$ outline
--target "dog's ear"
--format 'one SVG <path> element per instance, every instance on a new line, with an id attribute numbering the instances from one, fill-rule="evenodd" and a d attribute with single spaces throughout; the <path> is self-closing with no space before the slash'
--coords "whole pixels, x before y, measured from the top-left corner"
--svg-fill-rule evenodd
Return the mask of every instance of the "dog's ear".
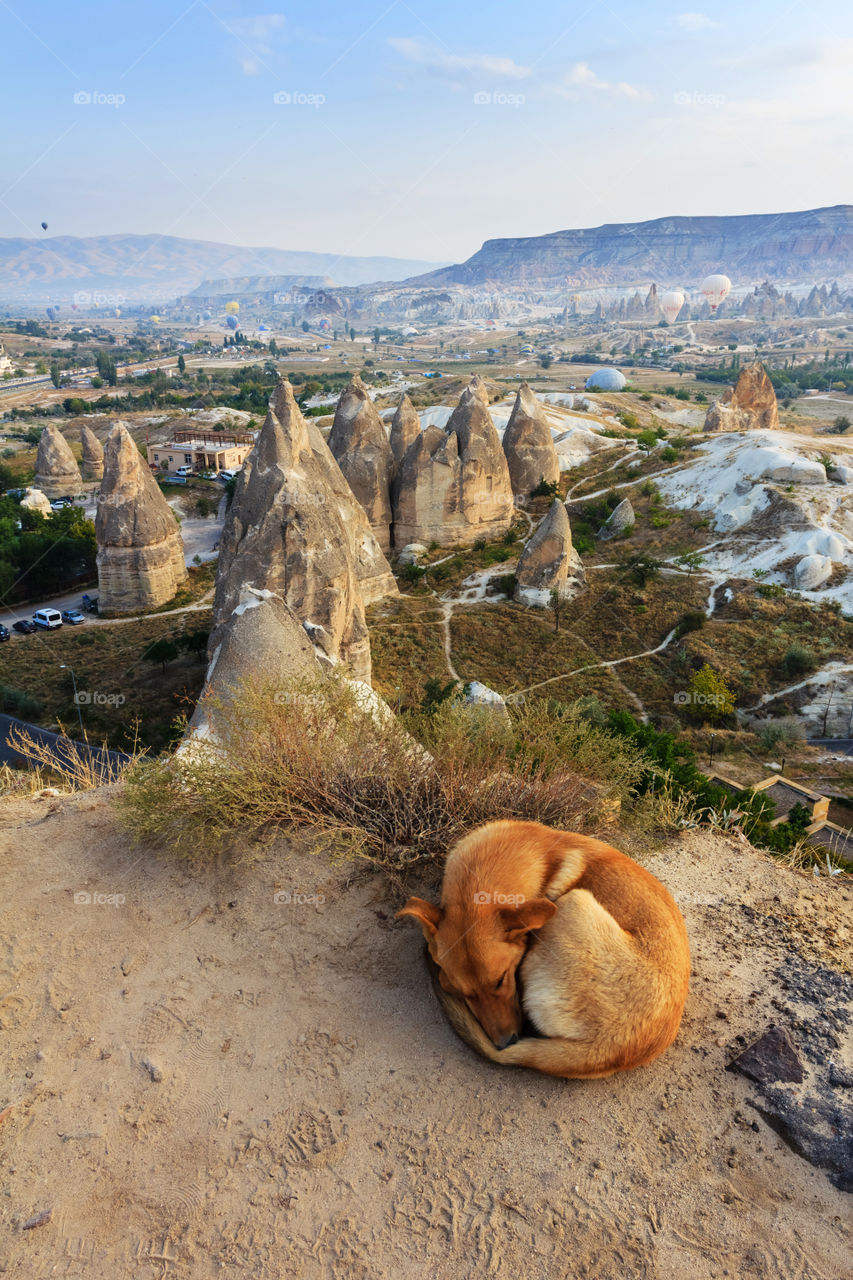
<path id="1" fill-rule="evenodd" d="M 443 917 L 443 912 L 440 907 L 417 897 L 411 897 L 406 904 L 397 914 L 397 918 L 410 917 L 419 921 L 422 927 L 425 937 L 434 936 Z"/>
<path id="2" fill-rule="evenodd" d="M 537 898 L 526 901 L 517 907 L 502 908 L 500 918 L 505 929 L 507 941 L 516 941 L 529 932 L 541 928 L 556 912 L 556 905 L 548 898 Z"/>

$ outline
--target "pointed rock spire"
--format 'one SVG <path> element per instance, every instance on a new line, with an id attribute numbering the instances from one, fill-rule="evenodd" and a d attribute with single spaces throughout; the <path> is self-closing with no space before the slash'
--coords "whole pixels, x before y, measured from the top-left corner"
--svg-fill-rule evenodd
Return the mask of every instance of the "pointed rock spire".
<path id="1" fill-rule="evenodd" d="M 83 480 L 88 482 L 99 481 L 103 478 L 104 464 L 104 449 L 100 441 L 91 429 L 85 423 L 81 428 L 82 466 Z"/>
<path id="2" fill-rule="evenodd" d="M 82 477 L 77 463 L 72 451 L 65 438 L 55 425 L 49 423 L 44 429 L 39 440 L 35 468 L 34 486 L 41 490 L 51 500 L 62 496 L 78 494 L 82 486 Z"/>
<path id="3" fill-rule="evenodd" d="M 562 501 L 555 499 L 522 552 L 516 573 L 517 586 L 515 593 L 515 602 L 531 606 L 545 607 L 549 604 L 551 591 L 555 589 L 567 598 L 576 594 L 584 582 L 584 573 L 580 559 L 573 547 L 569 517 Z"/>
<path id="4" fill-rule="evenodd" d="M 126 427 L 117 422 L 108 435 L 104 452 L 104 470 L 95 521 L 99 586 L 99 607 L 102 612 L 126 613 L 155 608 L 170 601 L 187 577 L 183 543 L 176 519 Z"/>
<path id="5" fill-rule="evenodd" d="M 328 445 L 350 487 L 367 514 L 368 520 L 383 551 L 390 549 L 390 531 L 391 519 L 390 488 L 393 459 L 387 431 L 361 378 L 356 374 L 342 393 L 336 411 Z"/>
<path id="6" fill-rule="evenodd" d="M 407 394 L 404 393 L 392 421 L 389 441 L 392 455 L 392 483 L 408 448 L 417 439 L 421 432 L 420 419 Z"/>
<path id="7" fill-rule="evenodd" d="M 704 432 L 729 431 L 741 431 L 759 429 L 778 430 L 779 426 L 777 401 L 773 385 L 763 365 L 757 361 L 741 368 L 735 387 L 727 390 L 719 400 L 712 401 L 707 412 L 704 427 Z"/>
<path id="8" fill-rule="evenodd" d="M 244 591 L 271 592 L 292 610 L 322 653 L 332 661 L 341 660 L 356 678 L 370 682 L 370 653 L 361 580 L 374 590 L 383 578 L 394 581 L 362 511 L 319 433 L 303 418 L 288 382 L 278 381 L 259 437 L 239 476 L 221 540 L 210 651 L 212 655 Z"/>
<path id="9" fill-rule="evenodd" d="M 560 471 L 559 462 L 550 427 L 544 411 L 526 381 L 520 385 L 512 412 L 503 436 L 503 448 L 507 461 L 514 494 L 527 497 L 540 482 L 555 483 L 559 481 Z"/>

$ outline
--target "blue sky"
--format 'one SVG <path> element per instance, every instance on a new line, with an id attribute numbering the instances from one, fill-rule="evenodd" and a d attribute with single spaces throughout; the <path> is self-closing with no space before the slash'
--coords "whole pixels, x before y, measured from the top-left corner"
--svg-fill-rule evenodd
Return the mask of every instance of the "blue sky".
<path id="1" fill-rule="evenodd" d="M 48 221 L 50 235 L 148 232 L 294 249 L 461 261 L 487 239 L 675 214 L 770 212 L 849 202 L 853 145 L 853 11 L 832 0 L 786 5 L 761 0 L 695 9 L 660 3 L 461 3 L 457 0 L 297 3 L 285 7 L 232 0 L 148 0 L 143 4 L 0 0 L 0 236 L 40 236 L 39 222 Z"/>

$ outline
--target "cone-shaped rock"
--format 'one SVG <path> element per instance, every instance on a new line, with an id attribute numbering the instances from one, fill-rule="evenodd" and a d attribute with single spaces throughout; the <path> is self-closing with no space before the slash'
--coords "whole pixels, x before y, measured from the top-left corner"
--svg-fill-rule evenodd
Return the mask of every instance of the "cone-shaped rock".
<path id="1" fill-rule="evenodd" d="M 99 586 L 99 607 L 102 612 L 125 613 L 155 608 L 171 600 L 187 576 L 182 538 L 174 515 L 126 428 L 117 422 L 108 435 L 104 455 L 104 473 L 95 521 Z"/>
<path id="2" fill-rule="evenodd" d="M 81 429 L 82 464 L 83 481 L 96 482 L 103 478 L 104 466 L 104 448 L 96 435 L 85 423 Z"/>
<path id="3" fill-rule="evenodd" d="M 517 585 L 515 593 L 516 602 L 532 606 L 544 607 L 549 604 L 551 591 L 555 589 L 568 598 L 577 593 L 584 581 L 583 568 L 579 557 L 573 548 L 569 518 L 564 504 L 556 498 L 523 550 L 516 573 Z"/>
<path id="4" fill-rule="evenodd" d="M 743 367 L 733 389 L 728 389 L 719 400 L 712 402 L 707 412 L 704 427 L 704 432 L 731 431 L 742 431 L 758 429 L 779 429 L 778 408 L 774 387 L 763 365 L 757 361 Z"/>
<path id="5" fill-rule="evenodd" d="M 240 473 L 220 543 L 210 654 L 221 643 L 223 632 L 247 587 L 277 595 L 295 614 L 319 649 L 333 661 L 341 660 L 357 679 L 370 680 L 370 651 L 361 590 L 346 517 L 361 509 L 350 491 L 346 511 L 330 477 L 333 461 L 318 432 L 314 441 L 287 382 L 279 380 L 260 434 Z M 327 462 L 317 458 L 326 449 Z"/>
<path id="6" fill-rule="evenodd" d="M 361 378 L 356 374 L 340 396 L 328 442 L 329 447 L 351 489 L 367 514 L 368 520 L 383 551 L 390 549 L 391 504 L 390 497 L 392 453 L 386 429 Z"/>
<path id="7" fill-rule="evenodd" d="M 218 629 L 216 644 L 211 646 L 205 686 L 189 725 L 189 734 L 216 739 L 220 735 L 219 728 L 232 703 L 239 698 L 244 681 L 262 679 L 269 685 L 271 693 L 283 693 L 290 682 L 318 677 L 323 671 L 311 641 L 297 616 L 278 595 L 244 584 L 231 614 Z"/>
<path id="8" fill-rule="evenodd" d="M 395 543 L 401 547 L 413 542 L 464 545 L 505 532 L 511 524 L 514 508 L 508 467 L 497 433 L 481 394 L 482 379 L 473 379 L 462 395 L 444 430 L 429 426 L 409 447 L 400 466 L 392 490 Z"/>
<path id="9" fill-rule="evenodd" d="M 392 483 L 398 471 L 403 458 L 410 445 L 418 438 L 421 432 L 420 419 L 407 394 L 404 393 L 392 421 L 389 441 L 392 454 Z"/>
<path id="10" fill-rule="evenodd" d="M 82 478 L 77 462 L 65 438 L 56 426 L 49 424 L 44 429 L 39 441 L 35 467 L 34 487 L 38 488 L 51 500 L 62 496 L 79 494 L 82 484 Z"/>
<path id="11" fill-rule="evenodd" d="M 527 383 L 522 383 L 518 391 L 514 407 L 503 436 L 503 448 L 507 461 L 514 495 L 528 496 L 542 480 L 549 484 L 558 482 L 560 473 L 559 461 L 548 421 L 538 401 Z"/>
<path id="12" fill-rule="evenodd" d="M 597 535 L 599 539 L 607 540 L 620 535 L 635 525 L 635 514 L 631 501 L 627 498 L 621 501 L 612 512 L 604 524 L 599 530 Z"/>
<path id="13" fill-rule="evenodd" d="M 487 408 L 489 404 L 489 395 L 487 387 L 482 377 L 478 374 L 474 374 L 470 380 L 468 385 L 462 395 L 469 394 L 476 396 Z"/>

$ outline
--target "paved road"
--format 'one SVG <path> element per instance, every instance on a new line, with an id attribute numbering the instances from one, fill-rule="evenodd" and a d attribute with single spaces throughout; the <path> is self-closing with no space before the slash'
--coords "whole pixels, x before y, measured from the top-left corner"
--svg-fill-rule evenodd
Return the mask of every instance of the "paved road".
<path id="1" fill-rule="evenodd" d="M 808 740 L 808 744 L 814 746 L 820 746 L 830 750 L 836 750 L 845 753 L 849 753 L 853 752 L 853 738 L 817 738 Z"/>
<path id="2" fill-rule="evenodd" d="M 8 715 L 0 714 L 0 764 L 8 764 L 14 767 L 28 766 L 31 762 L 13 748 L 10 742 L 11 731 L 15 728 L 25 731 L 34 740 L 51 748 L 61 762 L 73 760 L 75 756 L 82 759 L 88 759 L 96 763 L 104 775 L 104 781 L 110 781 L 118 775 L 122 767 L 130 762 L 130 756 L 122 752 L 95 747 L 79 742 Z"/>

